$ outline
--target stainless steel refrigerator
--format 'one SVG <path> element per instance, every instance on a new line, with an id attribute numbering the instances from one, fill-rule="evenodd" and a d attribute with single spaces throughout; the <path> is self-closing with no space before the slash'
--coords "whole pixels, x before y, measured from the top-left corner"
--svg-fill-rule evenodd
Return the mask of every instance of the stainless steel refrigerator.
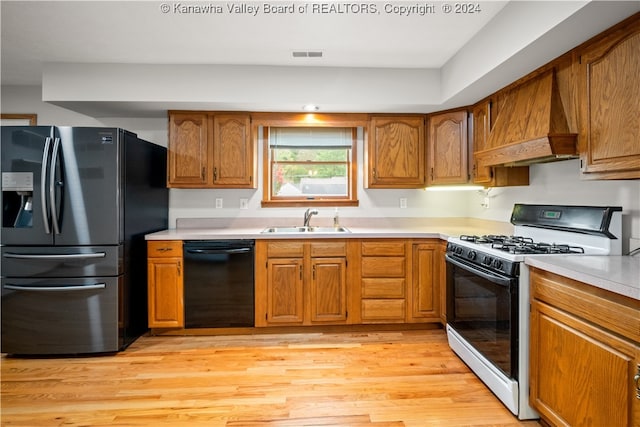
<path id="1" fill-rule="evenodd" d="M 17 355 L 46 355 L 108 353 L 122 350 L 147 330 L 147 282 L 145 234 L 168 227 L 168 191 L 166 187 L 166 148 L 137 138 L 136 134 L 117 128 L 35 126 L 21 127 L 6 126 L 1 128 L 2 224 L 0 240 L 1 260 L 1 352 Z"/>

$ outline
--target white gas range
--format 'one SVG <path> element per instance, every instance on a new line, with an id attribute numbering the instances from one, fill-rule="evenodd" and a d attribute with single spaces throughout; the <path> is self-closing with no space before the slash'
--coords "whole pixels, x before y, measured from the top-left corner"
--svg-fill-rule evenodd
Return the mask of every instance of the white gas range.
<path id="1" fill-rule="evenodd" d="M 529 378 L 529 270 L 524 262 L 525 257 L 535 256 L 574 255 L 621 255 L 621 207 L 533 205 L 515 204 L 510 221 L 514 226 L 514 236 L 463 236 L 448 239 L 447 256 L 447 333 L 450 346 L 456 353 L 510 410 L 521 419 L 538 418 L 538 414 L 528 404 Z"/>

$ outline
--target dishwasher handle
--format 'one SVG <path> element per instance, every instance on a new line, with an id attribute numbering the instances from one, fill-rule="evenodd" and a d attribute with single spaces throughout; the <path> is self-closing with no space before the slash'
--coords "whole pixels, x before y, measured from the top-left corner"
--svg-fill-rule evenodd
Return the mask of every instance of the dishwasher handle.
<path id="1" fill-rule="evenodd" d="M 192 254 L 238 254 L 251 252 L 253 248 L 231 248 L 227 249 L 221 248 L 219 249 L 186 249 L 186 252 Z"/>

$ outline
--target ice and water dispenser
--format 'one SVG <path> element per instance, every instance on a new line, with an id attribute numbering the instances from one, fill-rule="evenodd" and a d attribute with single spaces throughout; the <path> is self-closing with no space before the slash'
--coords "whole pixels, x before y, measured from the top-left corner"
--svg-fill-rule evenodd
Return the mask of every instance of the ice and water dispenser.
<path id="1" fill-rule="evenodd" d="M 28 228 L 32 227 L 33 221 L 33 172 L 2 172 L 2 199 L 3 205 L 2 220 L 4 228 Z"/>

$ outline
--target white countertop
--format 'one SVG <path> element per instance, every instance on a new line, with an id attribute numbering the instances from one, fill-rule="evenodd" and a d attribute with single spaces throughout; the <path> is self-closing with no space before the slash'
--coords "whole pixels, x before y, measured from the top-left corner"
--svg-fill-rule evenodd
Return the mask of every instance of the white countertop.
<path id="1" fill-rule="evenodd" d="M 341 220 L 341 226 L 347 227 L 350 232 L 322 233 L 309 232 L 289 233 L 261 233 L 266 227 L 300 225 L 300 218 L 220 218 L 218 219 L 192 219 L 178 220 L 178 227 L 149 234 L 145 236 L 147 240 L 203 240 L 226 239 L 264 239 L 319 238 L 435 238 L 446 239 L 451 236 L 458 236 L 462 234 L 476 235 L 489 234 L 512 234 L 513 226 L 508 223 L 462 218 L 345 218 Z M 314 226 L 331 226 L 318 221 L 311 221 Z"/>
<path id="2" fill-rule="evenodd" d="M 433 238 L 446 239 L 450 236 L 496 234 L 513 234 L 513 226 L 507 223 L 466 218 L 343 218 L 341 224 L 349 229 L 350 233 L 317 233 L 311 232 L 289 233 L 261 233 L 266 227 L 299 225 L 299 218 L 199 218 L 195 219 L 179 219 L 176 228 L 156 232 L 144 236 L 148 240 L 205 240 L 228 239 L 269 239 L 360 238 Z M 524 263 L 616 293 L 640 300 L 640 257 L 618 256 L 585 256 L 560 255 L 551 257 L 526 257 Z M 320 222 L 318 217 L 312 225 L 329 226 Z"/>
<path id="3" fill-rule="evenodd" d="M 609 291 L 640 300 L 640 257 L 622 256 L 600 256 L 590 255 L 584 256 L 560 255 L 551 257 L 525 257 L 525 264 L 535 267 Z"/>

